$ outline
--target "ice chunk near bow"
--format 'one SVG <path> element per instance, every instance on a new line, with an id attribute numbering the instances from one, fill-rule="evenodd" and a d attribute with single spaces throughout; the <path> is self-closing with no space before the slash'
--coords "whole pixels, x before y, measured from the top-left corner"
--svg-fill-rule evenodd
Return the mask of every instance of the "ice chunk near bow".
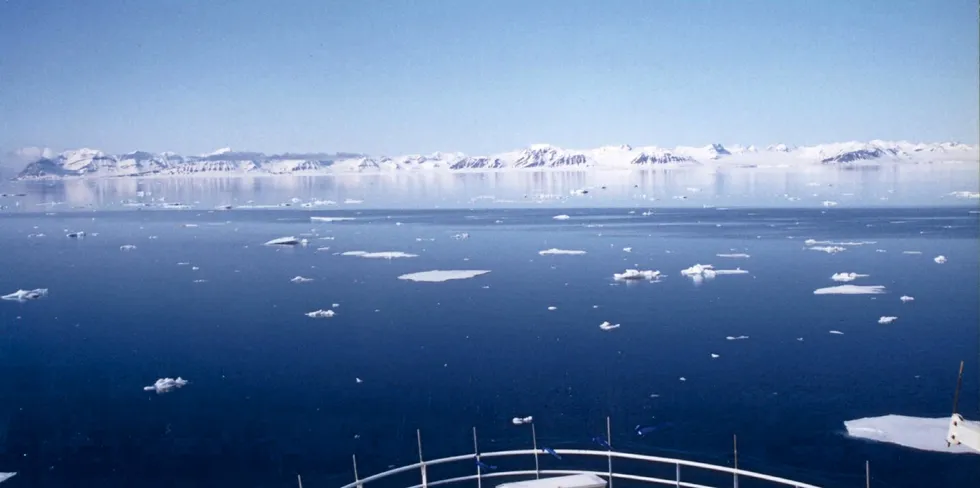
<path id="1" fill-rule="evenodd" d="M 614 273 L 613 278 L 616 280 L 659 280 L 662 276 L 659 270 L 647 270 L 627 269 L 622 273 Z"/>
<path id="2" fill-rule="evenodd" d="M 924 418 L 899 415 L 886 415 L 884 416 L 863 418 L 843 422 L 848 434 L 851 437 L 878 442 L 891 443 L 914 449 L 937 452 L 978 454 L 978 452 L 964 445 L 955 445 L 947 446 L 946 437 L 950 422 L 950 418 Z"/>
<path id="3" fill-rule="evenodd" d="M 531 416 L 520 418 L 522 417 L 514 417 L 512 420 L 513 425 L 520 425 L 529 424 L 533 422 L 533 417 Z"/>
<path id="4" fill-rule="evenodd" d="M 912 301 L 916 300 L 913 298 L 915 297 L 904 295 L 900 297 L 900 299 L 903 303 Z"/>
<path id="5" fill-rule="evenodd" d="M 885 287 L 880 285 L 839 285 L 839 286 L 820 288 L 812 292 L 816 295 L 850 295 L 873 294 L 881 294 L 885 293 Z"/>
<path id="6" fill-rule="evenodd" d="M 839 282 L 848 282 L 853 281 L 858 278 L 868 277 L 870 275 L 864 274 L 860 274 L 852 272 L 847 272 L 845 273 L 836 273 L 831 276 L 831 280 Z"/>
<path id="7" fill-rule="evenodd" d="M 41 298 L 47 295 L 49 289 L 42 289 L 26 290 L 20 289 L 13 293 L 1 296 L 0 299 L 23 302 L 24 301 L 32 300 Z"/>
<path id="8" fill-rule="evenodd" d="M 124 245 L 120 246 L 120 250 L 123 251 L 130 251 L 135 250 L 138 248 L 134 245 L 126 244 L 128 245 Z"/>
<path id="9" fill-rule="evenodd" d="M 891 316 L 881 316 L 878 321 L 879 324 L 889 324 L 895 321 L 899 317 Z"/>
<path id="10" fill-rule="evenodd" d="M 329 318 L 335 316 L 335 312 L 332 310 L 325 310 L 322 309 L 311 312 L 304 314 L 311 318 Z"/>
<path id="11" fill-rule="evenodd" d="M 612 324 L 607 321 L 605 321 L 599 325 L 600 329 L 604 330 L 606 331 L 615 329 L 620 327 L 621 324 Z"/>
<path id="12" fill-rule="evenodd" d="M 1 483 L 11 478 L 17 474 L 16 472 L 11 472 L 3 473 L 5 472 L 0 472 L 0 483 Z"/>
<path id="13" fill-rule="evenodd" d="M 580 250 L 567 250 L 555 248 L 539 251 L 538 254 L 543 256 L 548 255 L 582 255 L 586 254 L 586 251 Z"/>
<path id="14" fill-rule="evenodd" d="M 297 283 L 303 283 L 313 281 L 313 279 L 312 278 L 308 278 L 301 276 L 298 275 L 291 279 L 290 282 Z"/>
<path id="15" fill-rule="evenodd" d="M 491 272 L 488 270 L 434 270 L 407 274 L 399 276 L 398 279 L 403 280 L 419 282 L 443 282 L 453 280 L 469 279 Z"/>
<path id="16" fill-rule="evenodd" d="M 305 239 L 299 239 L 294 236 L 287 236 L 274 239 L 268 241 L 263 245 L 272 246 L 285 246 L 306 245 L 308 241 Z"/>
<path id="17" fill-rule="evenodd" d="M 934 262 L 938 264 L 943 264 L 947 262 L 947 258 L 943 255 L 939 255 L 934 258 Z"/>
<path id="18" fill-rule="evenodd" d="M 189 382 L 180 377 L 175 378 L 159 378 L 154 384 L 143 388 L 144 391 L 156 391 L 156 393 L 161 394 L 166 393 L 175 389 L 180 388 L 186 385 Z"/>

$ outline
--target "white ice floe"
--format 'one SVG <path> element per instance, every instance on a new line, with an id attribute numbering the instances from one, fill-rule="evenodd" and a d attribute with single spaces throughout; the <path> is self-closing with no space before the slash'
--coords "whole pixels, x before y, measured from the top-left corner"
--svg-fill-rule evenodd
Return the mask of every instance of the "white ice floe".
<path id="1" fill-rule="evenodd" d="M 813 294 L 818 295 L 852 295 L 875 294 L 881 294 L 885 293 L 885 286 L 877 285 L 839 285 L 839 286 L 820 288 L 814 291 Z"/>
<path id="2" fill-rule="evenodd" d="M 908 255 L 920 255 L 923 253 L 920 251 L 904 251 L 901 253 Z"/>
<path id="3" fill-rule="evenodd" d="M 964 191 L 956 191 L 949 193 L 949 195 L 957 198 L 974 199 L 980 199 L 980 193 L 976 192 Z"/>
<path id="4" fill-rule="evenodd" d="M 305 315 L 311 318 L 329 318 L 335 316 L 335 312 L 332 310 L 325 310 L 321 309 L 315 311 L 306 313 Z"/>
<path id="5" fill-rule="evenodd" d="M 749 339 L 749 336 L 743 335 L 739 335 L 741 336 L 728 336 L 727 335 L 726 340 L 732 341 L 737 340 L 744 340 Z"/>
<path id="6" fill-rule="evenodd" d="M 600 329 L 608 331 L 608 330 L 612 330 L 620 327 L 621 324 L 612 324 L 607 321 L 605 321 L 599 325 Z"/>
<path id="7" fill-rule="evenodd" d="M 947 262 L 947 258 L 943 255 L 939 255 L 934 258 L 934 262 L 938 264 L 943 264 Z"/>
<path id="8" fill-rule="evenodd" d="M 743 253 L 719 253 L 721 254 L 716 254 L 717 257 L 726 258 L 749 258 L 750 256 L 749 254 Z"/>
<path id="9" fill-rule="evenodd" d="M 557 215 L 552 218 L 555 220 L 566 220 L 570 219 L 570 216 L 569 215 L 561 214 L 562 215 Z"/>
<path id="10" fill-rule="evenodd" d="M 66 233 L 66 237 L 71 238 L 82 238 L 86 237 L 86 232 L 82 231 L 76 231 L 74 232 L 68 232 Z"/>
<path id="11" fill-rule="evenodd" d="M 135 250 L 138 248 L 134 245 L 126 244 L 128 245 L 124 245 L 120 246 L 120 250 L 123 251 L 130 251 Z"/>
<path id="12" fill-rule="evenodd" d="M 443 282 L 453 280 L 470 279 L 490 272 L 490 270 L 433 270 L 428 271 L 412 273 L 399 276 L 398 279 L 419 282 Z"/>
<path id="13" fill-rule="evenodd" d="M 553 311 L 557 310 L 557 307 L 555 306 L 548 306 L 546 310 Z"/>
<path id="14" fill-rule="evenodd" d="M 814 251 L 819 251 L 824 252 L 829 254 L 833 254 L 845 251 L 847 248 L 840 246 L 812 246 L 807 249 Z"/>
<path id="15" fill-rule="evenodd" d="M 836 330 L 830 330 L 829 332 L 830 334 L 839 335 L 843 335 L 844 333 L 840 331 Z"/>
<path id="16" fill-rule="evenodd" d="M 883 416 L 863 418 L 844 422 L 848 436 L 871 441 L 895 444 L 910 448 L 927 451 L 954 453 L 970 453 L 977 454 L 977 452 L 964 445 L 957 445 L 947 446 L 946 439 L 950 421 L 950 417 L 934 418 L 924 418 L 899 415 L 887 415 Z"/>
<path id="17" fill-rule="evenodd" d="M 711 358 L 716 359 L 720 357 L 720 355 L 718 354 L 712 353 L 710 354 Z"/>
<path id="18" fill-rule="evenodd" d="M 732 269 L 716 269 L 711 265 L 696 264 L 688 268 L 681 270 L 682 275 L 690 277 L 696 284 L 701 282 L 705 279 L 712 279 L 719 275 L 729 275 L 748 274 L 748 271 L 740 268 Z"/>
<path id="19" fill-rule="evenodd" d="M 352 221 L 356 219 L 352 217 L 332 217 L 314 216 L 310 217 L 311 222 L 331 222 Z"/>
<path id="20" fill-rule="evenodd" d="M 143 388 L 144 391 L 156 391 L 156 393 L 161 394 L 166 393 L 175 389 L 180 388 L 188 384 L 188 381 L 180 377 L 175 378 L 167 378 L 161 378 L 156 380 L 154 384 Z"/>
<path id="21" fill-rule="evenodd" d="M 625 252 L 629 253 L 632 252 L 632 247 L 624 247 L 622 250 Z"/>
<path id="22" fill-rule="evenodd" d="M 411 258 L 418 257 L 418 255 L 397 251 L 369 252 L 363 251 L 348 251 L 340 254 L 343 256 L 353 256 L 372 259 L 384 259 Z"/>
<path id="23" fill-rule="evenodd" d="M 900 297 L 900 299 L 903 303 L 912 301 L 916 300 L 913 298 L 915 297 L 904 295 Z"/>
<path id="24" fill-rule="evenodd" d="M 314 279 L 301 276 L 298 275 L 293 278 L 290 281 L 294 283 L 303 283 L 313 281 Z"/>
<path id="25" fill-rule="evenodd" d="M 306 245 L 308 241 L 305 239 L 299 239 L 293 236 L 288 236 L 286 237 L 282 237 L 271 240 L 263 244 L 269 246 L 285 246 Z"/>
<path id="26" fill-rule="evenodd" d="M 462 233 L 458 233 L 451 236 L 451 238 L 455 239 L 456 240 L 464 240 L 469 238 L 470 237 L 469 233 L 464 232 Z M 424 240 L 425 239 L 419 238 L 415 239 L 420 242 Z M 434 241 L 434 239 L 430 238 L 429 241 Z"/>
<path id="27" fill-rule="evenodd" d="M 834 201 L 823 201 L 822 204 L 825 207 L 830 207 L 837 206 L 838 204 L 838 202 Z"/>
<path id="28" fill-rule="evenodd" d="M 0 472 L 0 483 L 1 483 L 11 478 L 17 474 L 16 472 Z"/>
<path id="29" fill-rule="evenodd" d="M 359 384 L 363 383 L 363 380 L 361 378 L 357 377 L 355 377 L 355 381 L 358 385 Z"/>
<path id="30" fill-rule="evenodd" d="M 346 204 L 359 204 L 363 203 L 363 200 L 355 199 L 347 198 L 349 199 L 345 199 L 343 203 Z"/>
<path id="31" fill-rule="evenodd" d="M 582 255 L 586 254 L 586 251 L 580 250 L 569 250 L 554 248 L 543 250 L 538 252 L 538 254 L 543 256 L 548 255 Z"/>
<path id="32" fill-rule="evenodd" d="M 38 299 L 47 295 L 49 289 L 42 289 L 26 290 L 20 289 L 15 292 L 6 295 L 0 296 L 0 299 L 6 300 L 23 302 L 25 301 Z"/>
<path id="33" fill-rule="evenodd" d="M 839 282 L 849 282 L 853 281 L 858 278 L 870 277 L 866 274 L 860 274 L 852 272 L 845 272 L 843 273 L 836 273 L 831 276 L 831 280 Z"/>
<path id="34" fill-rule="evenodd" d="M 664 276 L 657 270 L 647 270 L 627 269 L 622 273 L 614 273 L 612 277 L 616 280 L 646 280 L 657 281 Z"/>
<path id="35" fill-rule="evenodd" d="M 889 324 L 895 321 L 899 317 L 893 316 L 881 316 L 878 321 L 879 324 Z"/>
<path id="36" fill-rule="evenodd" d="M 532 416 L 529 416 L 525 417 L 514 417 L 512 420 L 512 424 L 515 425 L 520 425 L 529 424 L 533 422 L 533 418 Z"/>

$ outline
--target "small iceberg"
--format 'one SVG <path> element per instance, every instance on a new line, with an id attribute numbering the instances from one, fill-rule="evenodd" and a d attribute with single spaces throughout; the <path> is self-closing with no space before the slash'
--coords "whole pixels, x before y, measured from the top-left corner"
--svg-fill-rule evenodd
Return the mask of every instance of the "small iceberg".
<path id="1" fill-rule="evenodd" d="M 335 312 L 332 310 L 325 310 L 321 309 L 315 311 L 306 313 L 305 315 L 311 318 L 330 318 L 335 316 Z"/>
<path id="2" fill-rule="evenodd" d="M 893 316 L 881 316 L 878 321 L 878 324 L 883 324 L 881 325 L 889 324 L 895 321 L 899 317 Z"/>
<path id="3" fill-rule="evenodd" d="M 719 354 L 711 353 L 710 355 L 712 359 L 716 359 L 720 357 L 720 355 Z"/>
<path id="4" fill-rule="evenodd" d="M 625 247 L 621 250 L 623 250 L 623 252 L 631 253 L 632 251 L 632 247 Z"/>
<path id="5" fill-rule="evenodd" d="M 658 281 L 662 276 L 659 270 L 647 270 L 627 269 L 622 273 L 614 273 L 612 277 L 616 280 L 645 280 Z"/>
<path id="6" fill-rule="evenodd" d="M 293 236 L 287 236 L 274 239 L 268 241 L 263 245 L 272 246 L 285 246 L 306 245 L 308 241 L 305 239 L 299 239 Z"/>
<path id="7" fill-rule="evenodd" d="M 911 255 L 920 255 L 923 253 L 920 251 L 903 251 L 902 254 Z"/>
<path id="8" fill-rule="evenodd" d="M 682 275 L 690 277 L 696 284 L 700 283 L 705 279 L 712 279 L 719 275 L 729 275 L 748 274 L 748 271 L 740 268 L 732 269 L 728 270 L 724 269 L 716 269 L 711 265 L 696 264 L 688 268 L 681 270 Z"/>
<path id="9" fill-rule="evenodd" d="M 853 295 L 876 294 L 881 294 L 885 293 L 885 286 L 877 285 L 866 286 L 858 285 L 839 285 L 839 286 L 820 288 L 814 291 L 813 294 L 818 295 Z"/>
<path id="10" fill-rule="evenodd" d="M 352 221 L 356 219 L 352 217 L 330 217 L 314 216 L 310 217 L 311 222 L 331 222 Z"/>
<path id="11" fill-rule="evenodd" d="M 612 324 L 607 321 L 605 321 L 599 325 L 600 329 L 606 331 L 615 329 L 619 328 L 621 324 Z"/>
<path id="12" fill-rule="evenodd" d="M 719 254 L 716 254 L 717 257 L 726 258 L 749 258 L 750 256 L 749 254 L 743 253 L 723 253 Z"/>
<path id="13" fill-rule="evenodd" d="M 561 214 L 562 215 L 557 215 L 553 217 L 551 217 L 555 220 L 566 220 L 570 219 L 570 216 L 569 215 Z"/>
<path id="14" fill-rule="evenodd" d="M 900 300 L 904 303 L 916 300 L 913 298 L 915 297 L 904 295 L 900 297 Z"/>
<path id="15" fill-rule="evenodd" d="M 557 307 L 555 306 L 548 306 L 547 309 L 549 311 L 553 311 L 557 310 Z"/>
<path id="16" fill-rule="evenodd" d="M 296 276 L 290 280 L 290 282 L 297 283 L 304 283 L 314 281 L 314 279 L 301 276 L 298 275 Z"/>
<path id="17" fill-rule="evenodd" d="M 123 245 L 118 248 L 122 251 L 130 251 L 135 250 L 138 248 L 134 245 L 126 244 L 128 245 Z"/>
<path id="18" fill-rule="evenodd" d="M 159 378 L 154 384 L 143 388 L 144 391 L 156 391 L 157 394 L 162 394 L 184 386 L 189 382 L 180 377 L 175 378 Z"/>
<path id="19" fill-rule="evenodd" d="M 396 251 L 373 252 L 359 251 L 349 251 L 341 253 L 342 256 L 353 256 L 365 258 L 378 259 L 414 258 L 419 255 Z"/>
<path id="20" fill-rule="evenodd" d="M 6 300 L 23 302 L 25 301 L 38 299 L 47 295 L 49 289 L 42 289 L 26 290 L 20 289 L 13 293 L 1 296 L 0 299 Z"/>
<path id="21" fill-rule="evenodd" d="M 846 248 L 839 246 L 814 246 L 806 248 L 813 251 L 819 251 L 824 252 L 829 254 L 833 254 L 845 251 Z"/>
<path id="22" fill-rule="evenodd" d="M 934 262 L 938 264 L 943 264 L 947 262 L 947 258 L 943 255 L 939 255 L 934 258 Z"/>
<path id="23" fill-rule="evenodd" d="M 66 233 L 66 237 L 69 238 L 82 238 L 86 237 L 86 233 L 83 231 L 76 231 L 74 232 L 70 232 Z"/>
<path id="24" fill-rule="evenodd" d="M 831 276 L 831 280 L 839 282 L 850 282 L 855 280 L 858 278 L 870 277 L 866 274 L 861 274 L 850 272 L 848 273 L 836 273 Z"/>
<path id="25" fill-rule="evenodd" d="M 397 279 L 418 282 L 443 282 L 453 280 L 459 280 L 472 278 L 489 273 L 489 270 L 432 270 L 428 271 L 407 274 L 399 276 Z"/>
<path id="26" fill-rule="evenodd" d="M 531 416 L 520 418 L 522 417 L 514 417 L 512 420 L 512 424 L 515 425 L 520 425 L 529 424 L 533 422 L 533 417 Z"/>
<path id="27" fill-rule="evenodd" d="M 727 335 L 726 340 L 732 341 L 737 340 L 744 340 L 749 339 L 749 336 L 743 335 L 739 335 L 741 336 L 728 336 Z"/>
<path id="28" fill-rule="evenodd" d="M 840 331 L 836 330 L 830 330 L 829 333 L 835 335 L 844 335 L 844 333 Z"/>
<path id="29" fill-rule="evenodd" d="M 580 250 L 567 250 L 554 248 L 543 250 L 538 252 L 538 254 L 543 256 L 550 255 L 582 255 L 586 254 L 586 251 Z"/>
<path id="30" fill-rule="evenodd" d="M 877 417 L 862 418 L 843 422 L 848 436 L 869 441 L 889 443 L 919 450 L 952 453 L 966 453 L 979 454 L 965 445 L 957 445 L 947 446 L 946 437 L 950 423 L 950 417 L 936 418 L 923 418 L 891 414 Z"/>

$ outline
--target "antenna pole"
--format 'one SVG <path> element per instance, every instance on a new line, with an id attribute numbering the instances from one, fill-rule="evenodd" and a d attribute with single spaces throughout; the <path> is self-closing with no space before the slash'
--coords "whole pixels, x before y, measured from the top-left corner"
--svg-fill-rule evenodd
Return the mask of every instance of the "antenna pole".
<path id="1" fill-rule="evenodd" d="M 869 461 L 866 460 L 866 488 L 870 488 L 870 474 Z"/>
<path id="2" fill-rule="evenodd" d="M 608 468 L 609 484 L 609 488 L 613 488 L 613 480 L 612 457 L 611 432 L 611 420 L 608 415 L 606 424 L 607 430 L 607 443 L 609 444 L 608 459 Z"/>
<path id="3" fill-rule="evenodd" d="M 478 484 L 477 488 L 482 488 L 482 472 L 480 464 L 480 457 L 478 448 L 477 435 L 477 431 L 474 425 L 473 430 L 473 437 L 475 457 L 477 466 L 476 468 L 477 472 L 477 480 Z"/>
<path id="4" fill-rule="evenodd" d="M 958 404 L 958 400 L 962 382 L 962 378 L 964 365 L 964 361 L 961 361 L 959 369 L 958 377 L 955 391 L 954 395 L 953 408 L 952 413 L 955 414 L 957 413 Z"/>
<path id="5" fill-rule="evenodd" d="M 353 456 L 352 454 L 353 463 L 353 467 L 355 479 L 355 481 L 357 488 L 362 488 L 362 486 L 359 481 L 358 471 L 357 467 L 356 458 L 356 454 L 354 454 Z"/>
<path id="6" fill-rule="evenodd" d="M 420 465 L 422 484 L 422 488 L 428 488 L 426 464 L 425 464 L 422 453 L 422 447 L 420 429 L 417 429 L 417 436 Z"/>
<path id="7" fill-rule="evenodd" d="M 303 488 L 301 476 L 300 474 L 297 474 L 298 486 L 298 488 Z"/>
<path id="8" fill-rule="evenodd" d="M 534 454 L 535 466 L 535 471 L 536 479 L 540 479 L 540 471 L 539 466 L 538 451 L 536 439 L 536 432 L 535 427 L 533 421 L 532 422 L 531 428 L 532 432 L 532 438 Z"/>
<path id="9" fill-rule="evenodd" d="M 734 488 L 738 488 L 738 467 L 737 444 L 737 435 L 733 433 L 733 441 L 734 463 L 734 467 L 735 471 L 733 474 L 733 484 Z"/>

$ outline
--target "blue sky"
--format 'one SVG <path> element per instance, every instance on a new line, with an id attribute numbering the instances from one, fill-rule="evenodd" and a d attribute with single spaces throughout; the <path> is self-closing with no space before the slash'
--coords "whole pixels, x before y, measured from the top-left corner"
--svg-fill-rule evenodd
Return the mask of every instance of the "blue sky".
<path id="1" fill-rule="evenodd" d="M 113 152 L 136 150 L 200 153 L 224 146 L 259 151 L 356 151 L 378 154 L 426 153 L 438 150 L 490 153 L 543 142 L 579 149 L 609 144 L 704 145 L 712 142 L 758 144 L 880 139 L 978 142 L 978 26 L 975 0 L 673 1 L 498 0 L 334 1 L 313 0 L 101 1 L 0 0 L 0 150 L 38 144 L 59 149 L 86 146 Z"/>

